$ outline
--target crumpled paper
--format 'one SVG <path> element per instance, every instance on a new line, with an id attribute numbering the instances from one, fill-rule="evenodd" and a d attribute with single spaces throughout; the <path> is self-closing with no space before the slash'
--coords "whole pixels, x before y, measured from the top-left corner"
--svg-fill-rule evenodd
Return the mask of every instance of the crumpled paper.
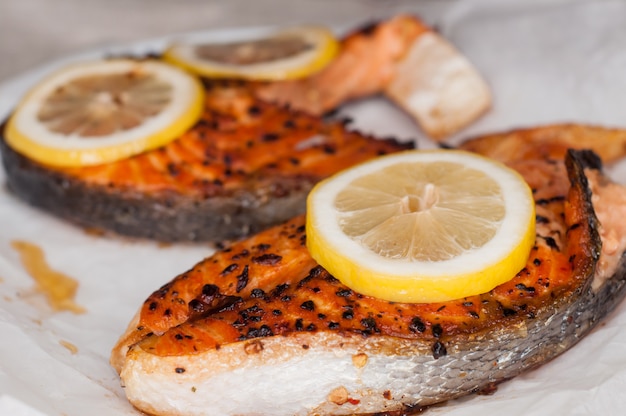
<path id="1" fill-rule="evenodd" d="M 140 414 L 127 403 L 116 372 L 107 364 L 110 350 L 143 300 L 154 290 L 213 251 L 209 244 L 185 244 L 164 246 L 153 242 L 95 236 L 20 202 L 1 187 L 0 192 L 0 410 L 0 415 L 95 415 L 120 416 Z M 528 2 L 458 2 L 451 6 L 439 21 L 431 22 L 475 64 L 494 90 L 493 109 L 475 124 L 450 139 L 451 144 L 481 133 L 556 122 L 581 122 L 626 128 L 624 97 L 626 93 L 626 3 L 621 1 L 553 1 Z M 492 396 L 472 396 L 429 409 L 430 414 L 471 416 L 488 414 L 527 415 L 565 414 L 570 415 L 621 415 L 626 398 L 626 301 L 573 349 L 538 369 L 501 384 Z M 10 242 L 17 240 L 29 241 L 43 248 L 50 267 L 80 281 L 76 302 L 87 309 L 86 313 L 52 312 L 40 294 L 33 291 L 34 281 L 26 272 Z M 382 99 L 369 99 L 346 107 L 341 113 L 352 117 L 356 128 L 379 135 L 416 139 L 422 148 L 434 147 L 407 116 Z M 61 60 L 0 85 L 0 114 L 4 117 L 27 88 L 48 72 L 72 60 L 102 56 L 103 50 Z M 117 52 L 139 52 L 162 48 L 165 38 L 120 48 Z M 626 184 L 626 168 L 622 164 L 612 169 L 614 177 Z M 229 36 L 228 30 L 218 35 Z"/>

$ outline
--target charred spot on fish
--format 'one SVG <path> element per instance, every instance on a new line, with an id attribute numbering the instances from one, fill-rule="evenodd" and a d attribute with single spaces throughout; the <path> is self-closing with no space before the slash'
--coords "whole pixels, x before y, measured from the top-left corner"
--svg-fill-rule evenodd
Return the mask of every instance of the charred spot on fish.
<path id="1" fill-rule="evenodd" d="M 167 166 L 167 170 L 169 175 L 173 177 L 174 177 L 180 174 L 180 170 L 179 168 L 176 164 L 172 163 L 168 163 Z"/>
<path id="2" fill-rule="evenodd" d="M 248 283 L 249 279 L 249 275 L 248 271 L 249 269 L 248 265 L 245 265 L 243 270 L 241 274 L 239 274 L 236 278 L 237 282 L 236 289 L 236 293 L 238 293 L 246 287 Z"/>
<path id="3" fill-rule="evenodd" d="M 158 306 L 158 303 L 153 301 L 149 305 L 149 310 L 152 311 L 156 310 Z"/>
<path id="4" fill-rule="evenodd" d="M 263 325 L 259 328 L 252 328 L 248 330 L 247 337 L 248 339 L 253 338 L 267 337 L 272 336 L 274 335 L 272 330 L 271 329 L 268 325 Z"/>
<path id="5" fill-rule="evenodd" d="M 243 321 L 243 324 L 246 325 L 251 322 L 259 322 L 263 316 L 263 314 L 266 312 L 257 305 L 255 305 L 250 307 L 243 310 L 239 311 L 239 315 Z"/>
<path id="6" fill-rule="evenodd" d="M 559 248 L 557 244 L 555 239 L 551 237 L 547 236 L 546 237 L 542 237 L 543 239 L 549 247 L 555 250 L 559 250 Z"/>
<path id="7" fill-rule="evenodd" d="M 508 317 L 516 315 L 517 313 L 514 309 L 508 308 L 503 308 L 502 312 L 505 317 Z"/>
<path id="8" fill-rule="evenodd" d="M 262 289 L 258 288 L 256 288 L 252 290 L 250 295 L 252 299 L 253 298 L 264 298 L 266 294 L 265 293 Z"/>
<path id="9" fill-rule="evenodd" d="M 331 155 L 336 153 L 336 149 L 334 146 L 327 144 L 326 144 L 322 146 L 322 149 L 325 154 L 327 154 Z"/>
<path id="10" fill-rule="evenodd" d="M 283 124 L 284 128 L 288 129 L 292 129 L 296 127 L 296 125 L 294 121 L 290 119 L 287 119 Z"/>
<path id="11" fill-rule="evenodd" d="M 282 315 L 282 311 L 277 309 L 274 309 L 272 312 L 272 313 L 274 316 L 278 316 Z"/>
<path id="12" fill-rule="evenodd" d="M 358 28 L 356 32 L 365 36 L 372 36 L 378 27 L 379 26 L 379 22 L 377 21 L 373 21 L 375 22 L 370 22 L 365 24 Z"/>
<path id="13" fill-rule="evenodd" d="M 533 264 L 536 266 L 540 266 L 542 264 L 542 260 L 538 258 L 536 258 L 533 260 Z"/>
<path id="14" fill-rule="evenodd" d="M 565 200 L 565 196 L 561 195 L 557 196 L 545 199 L 545 198 L 540 199 L 536 200 L 536 204 L 539 205 L 548 205 L 552 203 L 558 202 L 562 202 Z"/>
<path id="15" fill-rule="evenodd" d="M 478 313 L 474 311 L 469 311 L 469 315 L 473 318 L 475 319 L 479 319 L 480 317 Z"/>
<path id="16" fill-rule="evenodd" d="M 322 313 L 318 313 L 318 315 L 317 315 L 320 320 L 323 320 L 327 318 L 327 316 L 326 315 Z"/>
<path id="17" fill-rule="evenodd" d="M 342 317 L 343 319 L 350 320 L 354 318 L 354 312 L 352 309 L 348 309 L 350 310 L 347 310 L 342 313 Z"/>
<path id="18" fill-rule="evenodd" d="M 577 223 L 573 224 L 567 229 L 566 234 L 569 234 L 569 232 L 577 229 L 581 227 L 581 225 L 580 223 Z"/>
<path id="19" fill-rule="evenodd" d="M 446 308 L 446 305 L 443 305 L 439 307 L 439 308 L 435 311 L 440 312 Z"/>
<path id="20" fill-rule="evenodd" d="M 529 287 L 522 283 L 518 283 L 517 285 L 516 283 L 516 288 L 522 291 L 533 293 L 535 292 L 535 288 L 533 287 Z"/>
<path id="21" fill-rule="evenodd" d="M 279 263 L 282 259 L 282 256 L 276 254 L 266 253 L 268 254 L 264 254 L 252 258 L 252 262 L 256 264 L 265 265 L 275 265 Z"/>
<path id="22" fill-rule="evenodd" d="M 252 116 L 256 116 L 261 114 L 261 108 L 255 105 L 251 105 L 253 106 L 248 107 L 248 114 Z"/>
<path id="23" fill-rule="evenodd" d="M 281 297 L 281 301 L 286 302 L 287 302 L 291 301 L 292 297 L 289 295 L 285 295 Z"/>
<path id="24" fill-rule="evenodd" d="M 276 298 L 280 296 L 289 288 L 289 284 L 287 283 L 282 283 L 284 284 L 277 285 L 272 292 L 271 295 Z"/>
<path id="25" fill-rule="evenodd" d="M 352 290 L 350 289 L 341 289 L 337 291 L 336 290 L 335 294 L 340 297 L 348 297 L 352 295 Z"/>
<path id="26" fill-rule="evenodd" d="M 271 248 L 271 244 L 263 243 L 261 243 L 255 246 L 255 248 L 259 251 L 265 251 Z"/>
<path id="27" fill-rule="evenodd" d="M 169 308 L 165 310 L 163 314 L 164 314 L 165 317 L 170 317 L 172 314 L 171 308 L 170 310 Z"/>
<path id="28" fill-rule="evenodd" d="M 204 312 L 205 308 L 204 307 L 204 303 L 203 303 L 197 299 L 192 299 L 188 304 L 191 310 L 197 313 L 201 313 Z"/>
<path id="29" fill-rule="evenodd" d="M 308 300 L 304 302 L 300 305 L 300 307 L 301 309 L 309 311 L 313 311 L 315 308 L 314 302 L 312 300 Z"/>
<path id="30" fill-rule="evenodd" d="M 313 332 L 317 330 L 317 326 L 313 323 L 310 323 L 306 328 L 307 331 L 309 332 Z"/>
<path id="31" fill-rule="evenodd" d="M 339 328 L 340 324 L 337 322 L 332 321 L 328 323 L 327 327 L 332 330 Z"/>
<path id="32" fill-rule="evenodd" d="M 231 257 L 232 260 L 240 260 L 240 259 L 248 257 L 250 253 L 249 252 L 246 248 L 239 253 L 236 254 Z"/>
<path id="33" fill-rule="evenodd" d="M 436 323 L 438 324 L 434 324 L 431 329 L 432 333 L 435 338 L 440 338 L 443 333 L 443 329 L 441 325 L 442 324 Z"/>
<path id="34" fill-rule="evenodd" d="M 538 215 L 536 215 L 536 223 L 539 224 L 546 224 L 550 222 L 548 218 L 544 216 Z"/>
<path id="35" fill-rule="evenodd" d="M 160 299 L 164 299 L 167 294 L 168 293 L 170 288 L 170 284 L 165 284 L 167 285 L 163 285 L 156 293 L 156 294 Z"/>
<path id="36" fill-rule="evenodd" d="M 327 282 L 332 284 L 336 284 L 339 283 L 339 280 L 333 276 L 328 273 L 326 273 L 326 275 L 324 279 Z"/>
<path id="37" fill-rule="evenodd" d="M 412 332 L 416 333 L 417 332 L 422 333 L 426 330 L 426 326 L 424 322 L 418 317 L 414 317 L 408 327 L 408 329 Z"/>
<path id="38" fill-rule="evenodd" d="M 178 333 L 175 335 L 175 339 L 179 341 L 184 339 L 183 335 L 182 335 L 179 333 Z"/>
<path id="39" fill-rule="evenodd" d="M 203 300 L 207 301 L 207 303 L 211 301 L 217 296 L 219 295 L 219 287 L 213 284 L 205 284 L 202 288 L 201 294 L 202 293 Z"/>
<path id="40" fill-rule="evenodd" d="M 229 274 L 238 268 L 240 266 L 236 263 L 232 263 L 234 264 L 231 264 L 225 268 L 224 268 L 220 274 L 221 276 L 225 276 Z"/>
<path id="41" fill-rule="evenodd" d="M 433 358 L 438 359 L 442 357 L 447 355 L 447 350 L 444 344 L 440 341 L 436 341 L 432 346 L 432 350 Z"/>
<path id="42" fill-rule="evenodd" d="M 300 318 L 295 321 L 295 327 L 296 331 L 303 331 L 304 328 L 303 319 Z"/>
<path id="43" fill-rule="evenodd" d="M 224 296 L 219 293 L 219 288 L 215 285 L 207 284 L 202 287 L 202 293 L 196 298 L 191 300 L 188 305 L 194 319 L 216 312 L 226 311 L 232 308 L 238 303 L 242 301 L 242 297 L 232 296 Z"/>
<path id="44" fill-rule="evenodd" d="M 314 278 L 320 275 L 321 274 L 323 269 L 319 266 L 312 268 L 307 276 L 300 280 L 297 286 L 299 288 L 304 287 L 303 286 Z"/>
<path id="45" fill-rule="evenodd" d="M 186 371 L 185 368 L 180 367 L 176 367 L 178 368 L 175 368 L 175 372 L 179 374 L 181 374 L 185 372 Z"/>
<path id="46" fill-rule="evenodd" d="M 369 332 L 379 333 L 381 331 L 380 330 L 377 326 L 376 320 L 373 318 L 369 317 L 367 318 L 363 318 L 360 322 L 363 327 Z"/>
<path id="47" fill-rule="evenodd" d="M 273 142 L 278 140 L 280 136 L 278 134 L 274 133 L 266 133 L 260 138 L 265 142 Z"/>

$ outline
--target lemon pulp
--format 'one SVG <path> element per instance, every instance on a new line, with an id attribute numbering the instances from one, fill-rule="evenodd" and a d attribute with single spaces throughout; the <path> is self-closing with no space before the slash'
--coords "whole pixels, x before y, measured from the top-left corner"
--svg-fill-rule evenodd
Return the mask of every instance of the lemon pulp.
<path id="1" fill-rule="evenodd" d="M 486 292 L 511 278 L 524 267 L 535 238 L 534 204 L 531 191 L 523 179 L 515 172 L 501 164 L 467 152 L 443 151 L 412 151 L 383 157 L 340 173 L 318 184 L 309 195 L 307 206 L 307 245 L 313 257 L 343 283 L 361 293 L 393 301 L 408 302 L 432 302 L 445 301 Z"/>

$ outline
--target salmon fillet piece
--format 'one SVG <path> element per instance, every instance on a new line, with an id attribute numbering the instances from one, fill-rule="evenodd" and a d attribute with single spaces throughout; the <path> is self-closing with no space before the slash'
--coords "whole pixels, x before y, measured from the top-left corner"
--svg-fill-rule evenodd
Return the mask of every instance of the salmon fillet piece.
<path id="1" fill-rule="evenodd" d="M 484 294 L 433 304 L 403 304 L 364 296 L 346 287 L 313 260 L 306 249 L 305 217 L 301 216 L 216 252 L 172 280 L 148 297 L 113 350 L 110 362 L 120 373 L 129 400 L 141 410 L 155 414 L 206 415 L 264 414 L 283 415 L 402 413 L 485 389 L 548 361 L 573 346 L 626 296 L 626 267 L 621 258 L 626 249 L 626 189 L 603 176 L 599 153 L 609 161 L 626 154 L 626 132 L 586 126 L 562 125 L 513 132 L 474 139 L 460 146 L 498 159 L 516 168 L 533 189 L 537 211 L 536 240 L 527 264 L 513 279 Z"/>
<path id="2" fill-rule="evenodd" d="M 4 140 L 0 140 L 0 147 L 10 190 L 25 201 L 88 229 L 111 231 L 122 235 L 168 241 L 216 241 L 240 238 L 304 212 L 305 198 L 310 188 L 318 181 L 340 170 L 376 156 L 412 148 L 414 143 L 401 143 L 394 140 L 381 140 L 348 129 L 343 121 L 332 121 L 262 101 L 255 97 L 251 83 L 230 81 L 206 81 L 206 107 L 201 119 L 194 127 L 166 146 L 133 157 L 102 165 L 74 168 L 49 167 L 32 161 L 12 150 Z"/>

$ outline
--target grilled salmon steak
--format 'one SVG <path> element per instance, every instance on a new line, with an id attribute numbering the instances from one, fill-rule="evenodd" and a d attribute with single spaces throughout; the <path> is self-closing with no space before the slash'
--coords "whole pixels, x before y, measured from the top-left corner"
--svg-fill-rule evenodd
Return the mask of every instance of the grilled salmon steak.
<path id="1" fill-rule="evenodd" d="M 94 166 L 65 168 L 44 166 L 25 157 L 11 149 L 3 139 L 0 144 L 9 187 L 13 193 L 33 205 L 87 228 L 113 231 L 120 234 L 166 241 L 215 241 L 238 238 L 285 220 L 304 211 L 305 198 L 309 190 L 317 181 L 344 168 L 376 156 L 413 147 L 413 143 L 400 143 L 393 140 L 380 140 L 349 130 L 339 121 L 330 121 L 259 100 L 252 94 L 251 84 L 224 81 L 207 83 L 206 103 L 204 113 L 199 123 L 176 140 L 161 148 L 111 163 Z"/>
<path id="2" fill-rule="evenodd" d="M 626 249 L 626 188 L 612 182 L 602 173 L 601 158 L 609 162 L 625 155 L 626 132 L 585 126 L 561 125 L 481 137 L 460 146 L 500 160 L 519 171 L 532 188 L 537 210 L 536 241 L 526 266 L 513 279 L 484 294 L 432 305 L 395 303 L 361 295 L 342 284 L 312 259 L 305 246 L 304 217 L 300 216 L 223 249 L 184 272 L 149 296 L 112 352 L 111 363 L 119 371 L 129 401 L 143 412 L 160 415 L 231 415 L 400 414 L 482 390 L 550 360 L 573 346 L 622 300 L 626 292 L 626 269 L 621 257 Z"/>

